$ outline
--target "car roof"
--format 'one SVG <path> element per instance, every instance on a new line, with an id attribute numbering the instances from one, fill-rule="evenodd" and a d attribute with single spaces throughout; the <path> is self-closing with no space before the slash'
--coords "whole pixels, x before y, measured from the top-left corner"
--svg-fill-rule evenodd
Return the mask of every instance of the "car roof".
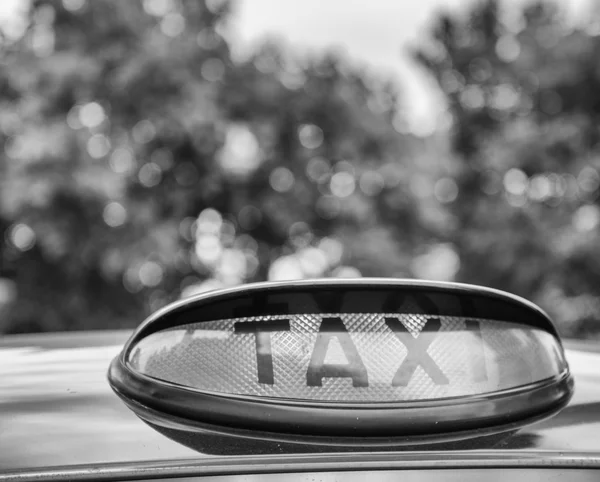
<path id="1" fill-rule="evenodd" d="M 209 458 L 164 437 L 137 418 L 112 392 L 106 380 L 106 372 L 110 361 L 119 351 L 129 336 L 129 331 L 95 332 L 5 336 L 0 342 L 0 425 L 2 429 L 0 440 L 0 466 L 4 469 L 19 469 L 39 467 L 141 462 L 151 464 L 160 461 L 177 461 L 180 467 L 182 458 L 192 464 L 208 462 Z M 596 461 L 600 459 L 600 440 L 597 436 L 600 424 L 600 373 L 596 368 L 600 362 L 600 354 L 588 349 L 589 344 L 567 344 L 567 355 L 576 383 L 575 396 L 567 407 L 555 417 L 529 426 L 495 446 L 487 448 L 485 457 L 507 460 L 515 456 L 544 452 L 548 460 L 570 454 Z M 478 459 L 479 451 L 446 453 L 446 457 Z M 411 458 L 405 453 L 396 455 L 395 460 Z"/>

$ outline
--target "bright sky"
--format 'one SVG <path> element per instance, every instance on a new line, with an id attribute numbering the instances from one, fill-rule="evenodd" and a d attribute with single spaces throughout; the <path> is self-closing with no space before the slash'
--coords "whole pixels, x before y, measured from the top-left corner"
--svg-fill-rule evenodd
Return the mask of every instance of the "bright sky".
<path id="1" fill-rule="evenodd" d="M 296 48 L 312 50 L 333 47 L 345 51 L 350 57 L 393 77 L 397 78 L 404 92 L 404 100 L 411 123 L 417 132 L 426 133 L 432 128 L 443 106 L 432 80 L 411 60 L 407 51 L 409 46 L 416 45 L 423 37 L 436 12 L 441 10 L 459 12 L 472 4 L 474 0 L 306 0 L 299 1 L 280 0 L 239 0 L 237 10 L 237 22 L 236 29 L 239 33 L 241 45 L 250 45 L 266 34 L 278 36 Z M 571 0 L 560 5 L 576 18 L 581 18 L 584 7 L 595 0 Z M 521 5 L 528 0 L 503 0 L 503 5 L 508 9 Z"/>
<path id="2" fill-rule="evenodd" d="M 238 3 L 236 28 L 241 45 L 251 45 L 266 34 L 278 36 L 294 47 L 301 50 L 313 50 L 332 47 L 342 51 L 351 58 L 390 77 L 399 79 L 404 93 L 404 100 L 413 123 L 426 131 L 434 123 L 441 108 L 439 100 L 435 98 L 433 81 L 428 77 L 410 60 L 407 49 L 410 45 L 415 45 L 436 10 L 442 7 L 454 11 L 469 3 L 462 0 L 307 0 L 298 1 L 265 0 L 242 0 Z"/>
<path id="3" fill-rule="evenodd" d="M 424 133 L 433 125 L 442 107 L 431 79 L 409 59 L 407 48 L 411 45 L 418 45 L 435 13 L 441 9 L 458 11 L 471 4 L 473 0 L 256 0 L 237 0 L 235 23 L 236 41 L 240 50 L 252 47 L 258 40 L 267 36 L 279 37 L 296 49 L 307 50 L 334 48 L 344 51 L 351 58 L 398 80 L 404 92 L 404 99 L 412 124 Z M 0 21 L 27 5 L 28 0 L 0 0 Z M 571 0 L 559 3 L 576 18 L 580 18 L 586 6 L 596 0 Z M 509 8 L 523 4 L 526 0 L 504 0 L 503 4 Z"/>

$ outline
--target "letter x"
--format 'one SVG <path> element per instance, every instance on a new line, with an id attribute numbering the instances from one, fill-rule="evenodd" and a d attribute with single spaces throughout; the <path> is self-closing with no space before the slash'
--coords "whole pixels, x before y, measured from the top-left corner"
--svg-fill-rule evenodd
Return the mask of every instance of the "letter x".
<path id="1" fill-rule="evenodd" d="M 449 380 L 428 353 L 427 350 L 434 338 L 420 336 L 415 339 L 398 318 L 385 317 L 385 324 L 392 330 L 407 349 L 408 353 L 406 357 L 398 369 L 392 381 L 392 386 L 407 386 L 418 366 L 422 367 L 436 385 L 444 385 L 449 383 Z M 420 333 L 420 335 L 424 332 L 434 333 L 439 331 L 441 327 L 441 323 L 439 318 L 429 318 Z"/>

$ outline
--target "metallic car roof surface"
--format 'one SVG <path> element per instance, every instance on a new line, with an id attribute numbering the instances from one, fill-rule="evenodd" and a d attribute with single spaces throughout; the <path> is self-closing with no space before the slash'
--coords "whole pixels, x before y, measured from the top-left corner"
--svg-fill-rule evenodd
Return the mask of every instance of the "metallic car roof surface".
<path id="1" fill-rule="evenodd" d="M 117 331 L 11 336 L 0 338 L 0 471 L 39 467 L 144 461 L 149 467 L 158 461 L 188 459 L 192 467 L 210 459 L 168 439 L 143 423 L 113 394 L 106 380 L 106 373 L 109 362 L 120 350 L 129 335 L 130 331 Z M 553 418 L 527 427 L 492 449 L 502 459 L 509 459 L 511 455 L 544 454 L 550 459 L 558 459 L 566 454 L 586 454 L 600 462 L 600 378 L 600 356 L 589 343 L 567 343 L 567 357 L 576 382 L 575 395 L 567 408 Z M 466 457 L 477 459 L 478 451 L 470 451 Z M 410 459 L 409 453 L 403 452 L 401 459 Z"/>

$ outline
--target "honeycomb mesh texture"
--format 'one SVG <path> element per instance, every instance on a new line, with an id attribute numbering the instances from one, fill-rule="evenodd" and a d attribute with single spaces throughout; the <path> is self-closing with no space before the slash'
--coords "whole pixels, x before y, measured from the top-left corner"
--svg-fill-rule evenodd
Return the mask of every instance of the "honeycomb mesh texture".
<path id="1" fill-rule="evenodd" d="M 444 316 L 435 317 L 416 314 L 334 314 L 274 315 L 218 320 L 188 325 L 154 333 L 138 342 L 130 352 L 128 362 L 133 369 L 148 376 L 202 391 L 303 400 L 353 402 L 388 402 L 426 400 L 486 393 L 532 383 L 560 373 L 566 365 L 555 337 L 544 331 L 509 322 Z M 321 387 L 307 386 L 307 372 L 322 319 L 328 317 L 341 318 L 368 374 L 368 387 L 354 387 L 350 377 L 323 378 Z M 258 382 L 256 341 L 254 333 L 234 333 L 234 324 L 289 319 L 291 330 L 271 333 L 271 347 L 274 381 L 272 385 Z M 328 342 L 324 364 L 348 364 L 346 355 L 335 333 Z M 409 354 L 418 362 L 406 386 L 393 386 L 392 379 Z M 430 374 L 423 358 L 433 361 L 447 379 L 445 383 Z M 406 329 L 397 334 L 385 323 L 386 316 L 399 320 Z M 439 320 L 439 331 L 422 330 L 431 319 Z M 478 322 L 479 330 L 472 330 L 468 320 Z"/>

